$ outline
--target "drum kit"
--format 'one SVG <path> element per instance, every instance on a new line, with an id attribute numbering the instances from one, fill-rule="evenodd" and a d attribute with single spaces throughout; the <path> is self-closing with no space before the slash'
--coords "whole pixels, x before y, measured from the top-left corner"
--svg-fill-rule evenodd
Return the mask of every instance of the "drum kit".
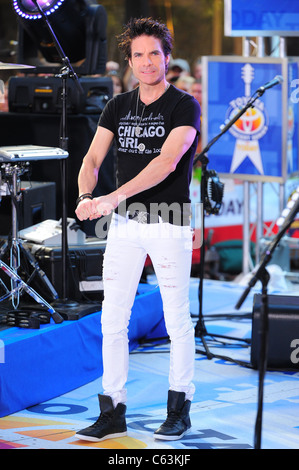
<path id="1" fill-rule="evenodd" d="M 64 320 L 57 311 L 42 297 L 31 287 L 27 284 L 23 280 L 18 273 L 20 249 L 24 252 L 21 242 L 18 239 L 17 204 L 20 199 L 18 188 L 19 177 L 24 174 L 28 169 L 28 158 L 18 160 L 14 158 L 8 159 L 2 158 L 0 170 L 0 201 L 1 199 L 2 179 L 9 189 L 9 193 L 12 201 L 12 235 L 10 245 L 10 266 L 3 262 L 2 257 L 7 250 L 9 244 L 6 242 L 1 246 L 0 253 L 0 269 L 11 279 L 11 290 L 9 290 L 4 282 L 0 278 L 0 285 L 5 289 L 5 294 L 0 298 L 0 302 L 6 299 L 10 298 L 15 311 L 19 305 L 19 297 L 20 293 L 25 292 L 39 304 L 47 310 L 52 317 L 55 323 L 60 323 Z M 15 70 L 22 71 L 34 69 L 34 66 L 12 63 L 8 63 L 0 62 L 0 79 L 1 77 L 1 71 Z M 26 256 L 36 269 L 36 263 L 27 251 Z M 42 280 L 46 282 L 48 287 L 50 282 L 42 272 Z M 66 158 L 67 152 L 64 155 L 57 158 Z M 27 323 L 25 319 L 25 328 Z"/>

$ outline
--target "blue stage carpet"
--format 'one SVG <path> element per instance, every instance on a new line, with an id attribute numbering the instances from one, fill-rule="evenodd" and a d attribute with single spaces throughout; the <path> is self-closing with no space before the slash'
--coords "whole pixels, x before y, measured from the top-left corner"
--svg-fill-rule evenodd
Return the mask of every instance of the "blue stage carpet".
<path id="1" fill-rule="evenodd" d="M 26 366 L 26 373 L 30 373 L 30 379 L 22 373 L 22 380 L 13 379 L 14 369 L 7 371 L 11 363 L 10 350 L 14 342 L 10 337 L 10 330 L 4 331 L 5 347 L 5 360 L 0 365 L 0 371 L 6 371 L 12 383 L 8 392 L 1 372 L 1 394 L 0 449 L 110 449 L 112 457 L 122 450 L 162 450 L 182 452 L 191 452 L 200 449 L 254 449 L 254 443 L 259 381 L 258 371 L 239 363 L 250 363 L 250 346 L 240 340 L 251 336 L 251 318 L 253 295 L 258 289 L 252 291 L 239 311 L 233 308 L 245 288 L 233 283 L 204 280 L 204 316 L 208 334 L 206 340 L 210 351 L 217 356 L 224 355 L 234 361 L 216 358 L 207 359 L 201 339 L 197 338 L 197 349 L 195 379 L 196 391 L 191 409 L 192 430 L 180 441 L 168 442 L 158 441 L 153 438 L 153 432 L 165 418 L 168 383 L 169 348 L 168 342 L 157 344 L 151 341 L 137 345 L 138 327 L 142 328 L 141 337 L 145 337 L 144 330 L 152 323 L 160 324 L 161 302 L 154 284 L 147 293 L 138 296 L 140 304 L 146 303 L 146 310 L 139 305 L 142 326 L 137 322 L 131 349 L 127 411 L 128 436 L 98 443 L 89 443 L 75 438 L 76 431 L 89 424 L 98 417 L 98 401 L 97 394 L 101 392 L 99 322 L 99 314 L 93 314 L 78 321 L 49 326 L 49 337 L 41 332 L 27 331 L 28 338 L 22 349 L 17 349 L 17 354 L 13 361 L 13 366 Z M 299 371 L 267 371 L 264 383 L 264 399 L 261 447 L 265 449 L 299 449 Z M 190 291 L 191 311 L 196 324 L 198 311 L 198 280 L 192 279 Z M 15 402 L 28 403 L 17 411 L 6 413 L 8 393 L 12 394 Z M 46 380 L 53 397 L 46 397 L 33 390 Z M 220 340 L 213 338 L 213 334 L 228 335 L 239 340 Z M 150 297 L 153 301 L 153 319 L 146 316 Z M 68 390 L 62 392 L 66 373 L 71 376 Z M 33 343 L 37 344 L 38 357 L 34 357 L 31 348 Z M 27 349 L 30 360 L 22 357 Z M 73 335 L 76 339 L 75 345 L 70 346 Z M 48 359 L 44 350 L 50 346 Z M 82 385 L 83 375 L 89 381 Z M 157 331 L 163 333 L 163 325 Z M 53 357 L 54 345 L 57 349 Z M 158 297 L 152 297 L 154 291 Z"/>
<path id="2" fill-rule="evenodd" d="M 102 344 L 101 323 L 101 312 L 96 312 L 82 317 L 78 320 L 66 321 L 60 324 L 55 324 L 53 320 L 49 324 L 41 325 L 40 329 L 27 329 L 15 327 L 0 331 L 1 350 L 0 367 L 0 418 L 58 396 L 96 379 L 102 375 L 102 361 L 101 348 Z M 139 339 L 155 333 L 156 328 L 162 327 L 163 334 L 165 334 L 161 296 L 159 290 L 153 286 L 140 285 L 133 307 L 129 331 L 130 351 L 137 347 Z"/>

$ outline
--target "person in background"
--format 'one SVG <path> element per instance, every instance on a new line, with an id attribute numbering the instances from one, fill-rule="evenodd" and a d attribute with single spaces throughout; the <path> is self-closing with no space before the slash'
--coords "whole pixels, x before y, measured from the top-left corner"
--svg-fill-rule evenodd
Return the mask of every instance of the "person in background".
<path id="1" fill-rule="evenodd" d="M 119 69 L 120 69 L 119 63 L 116 62 L 111 60 L 106 63 L 106 74 L 110 74 L 108 73 L 113 72 L 119 73 Z"/>
<path id="2" fill-rule="evenodd" d="M 194 80 L 191 85 L 190 90 L 191 95 L 198 101 L 201 106 L 202 102 L 202 83 L 201 79 L 194 79 Z"/>
<path id="3" fill-rule="evenodd" d="M 107 76 L 111 78 L 113 83 L 113 96 L 114 96 L 125 91 L 123 81 L 117 72 L 113 71 L 111 71 L 107 73 Z"/>
<path id="4" fill-rule="evenodd" d="M 0 112 L 8 112 L 9 108 L 8 97 L 8 84 L 6 83 L 4 83 L 4 81 L 0 79 Z"/>
<path id="5" fill-rule="evenodd" d="M 192 75 L 196 80 L 201 80 L 202 78 L 202 65 L 201 58 L 198 58 L 195 62 L 193 66 Z"/>
<path id="6" fill-rule="evenodd" d="M 166 78 L 170 82 L 175 84 L 179 77 L 184 75 L 189 77 L 190 73 L 190 67 L 188 63 L 185 59 L 177 58 L 179 59 L 171 59 L 170 62 Z"/>
<path id="7" fill-rule="evenodd" d="M 202 103 L 202 82 L 201 78 L 198 79 L 194 79 L 193 83 L 191 85 L 190 94 L 197 100 L 201 107 Z M 202 149 L 202 140 L 200 135 L 199 137 L 198 144 L 196 153 L 200 153 Z M 197 167 L 201 165 L 200 164 L 198 161 L 197 166 Z"/>
<path id="8" fill-rule="evenodd" d="M 178 78 L 175 82 L 175 86 L 180 89 L 190 94 L 191 94 L 191 92 L 192 86 L 195 81 L 195 80 L 193 77 L 184 75 L 182 75 L 178 77 Z"/>
<path id="9" fill-rule="evenodd" d="M 131 91 L 136 88 L 139 84 L 139 83 L 138 79 L 134 76 L 132 69 L 130 66 L 127 66 L 124 72 L 123 76 L 123 80 L 125 91 Z"/>

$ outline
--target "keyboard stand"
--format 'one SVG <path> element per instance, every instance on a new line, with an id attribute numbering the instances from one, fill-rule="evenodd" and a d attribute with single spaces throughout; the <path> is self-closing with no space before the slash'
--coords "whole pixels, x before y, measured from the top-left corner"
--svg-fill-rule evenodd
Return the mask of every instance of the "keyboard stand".
<path id="1" fill-rule="evenodd" d="M 53 315 L 53 318 L 56 323 L 63 321 L 62 317 L 55 312 L 54 308 L 49 305 L 38 293 L 24 282 L 17 273 L 20 262 L 20 250 L 25 254 L 29 262 L 40 275 L 42 280 L 50 290 L 54 299 L 58 299 L 58 295 L 45 274 L 39 268 L 31 255 L 26 251 L 18 237 L 17 204 L 19 200 L 18 191 L 18 178 L 28 170 L 28 161 L 16 164 L 8 163 L 2 164 L 1 171 L 4 170 L 4 178 L 11 189 L 10 189 L 12 204 L 12 235 L 10 253 L 10 268 L 0 259 L 0 267 L 11 279 L 11 291 L 6 293 L 0 298 L 0 302 L 5 299 L 11 297 L 12 304 L 14 309 L 18 308 L 21 289 L 24 290 L 37 301 L 48 308 Z M 1 248 L 1 255 L 2 257 L 8 247 L 8 243 Z"/>
<path id="2" fill-rule="evenodd" d="M 4 271 L 12 280 L 15 287 L 9 292 L 0 297 L 0 302 L 6 299 L 11 296 L 18 295 L 20 290 L 24 290 L 28 294 L 38 303 L 47 308 L 53 319 L 55 323 L 62 323 L 63 319 L 59 313 L 55 311 L 55 309 L 42 298 L 35 290 L 30 287 L 22 280 L 18 274 L 1 260 L 0 261 L 0 269 Z"/>

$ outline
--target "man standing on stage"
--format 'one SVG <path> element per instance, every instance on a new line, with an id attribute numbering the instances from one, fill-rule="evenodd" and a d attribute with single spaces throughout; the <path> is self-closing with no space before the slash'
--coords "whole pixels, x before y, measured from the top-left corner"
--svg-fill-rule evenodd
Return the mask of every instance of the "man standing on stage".
<path id="1" fill-rule="evenodd" d="M 113 213 L 108 235 L 103 267 L 104 299 L 102 307 L 103 357 L 103 394 L 99 396 L 101 414 L 95 424 L 75 434 L 81 439 L 97 441 L 126 435 L 126 387 L 129 360 L 128 339 L 128 326 L 132 307 L 146 257 L 150 256 L 158 281 L 163 303 L 165 323 L 171 341 L 167 419 L 154 434 L 155 439 L 173 440 L 180 439 L 191 427 L 189 413 L 194 391 L 193 378 L 195 349 L 194 332 L 189 309 L 189 285 L 192 254 L 192 231 L 190 225 L 190 209 L 189 187 L 200 127 L 200 106 L 194 98 L 169 84 L 165 78 L 172 48 L 172 36 L 165 25 L 150 18 L 132 19 L 119 37 L 119 43 L 139 84 L 136 89 L 116 96 L 109 101 L 101 115 L 97 131 L 81 167 L 78 180 L 79 190 L 76 213 L 79 220 L 93 219 Z M 95 198 L 91 195 L 97 183 L 98 171 L 115 138 L 117 149 L 117 189 L 108 195 Z"/>

